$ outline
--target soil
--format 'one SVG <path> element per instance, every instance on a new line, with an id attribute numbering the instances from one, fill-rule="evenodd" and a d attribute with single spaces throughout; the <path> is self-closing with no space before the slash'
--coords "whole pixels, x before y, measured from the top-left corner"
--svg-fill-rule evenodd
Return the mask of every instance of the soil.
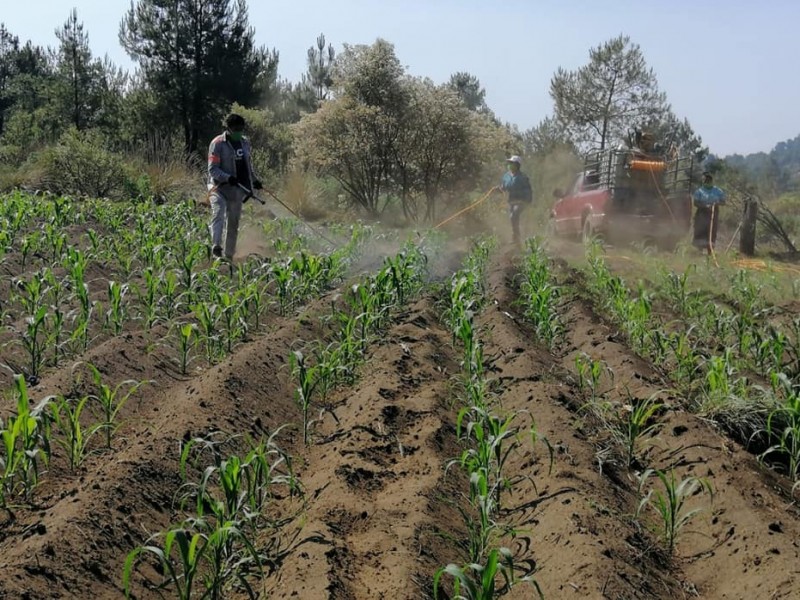
<path id="1" fill-rule="evenodd" d="M 126 554 L 180 517 L 175 495 L 182 482 L 179 473 L 180 441 L 216 431 L 261 435 L 289 423 L 278 439 L 294 458 L 305 493 L 303 512 L 285 527 L 282 558 L 256 587 L 262 597 L 360 600 L 430 598 L 435 569 L 465 560 L 457 542 L 465 533 L 457 506 L 468 488 L 458 466 L 446 467 L 461 451 L 455 428 L 460 353 L 439 318 L 434 292 L 428 291 L 399 315 L 372 349 L 355 385 L 336 391 L 314 427 L 313 443 L 305 447 L 296 425 L 300 419 L 287 363 L 288 355 L 325 332 L 318 317 L 326 312 L 335 292 L 313 301 L 292 318 L 272 315 L 263 331 L 219 364 L 180 377 L 142 332 L 131 331 L 96 345 L 85 358 L 99 367 L 106 381 L 148 380 L 125 407 L 113 450 L 97 451 L 73 474 L 61 460 L 54 460 L 35 495 L 35 505 L 0 516 L 0 599 L 122 598 L 121 576 Z M 517 306 L 515 253 L 503 246 L 490 264 L 489 298 L 478 320 L 497 400 L 505 411 L 518 412 L 518 423 L 535 427 L 539 442 L 523 434 L 508 470 L 523 477 L 503 498 L 502 518 L 517 530 L 503 541 L 539 583 L 545 598 L 673 599 L 800 598 L 800 518 L 786 494 L 787 481 L 765 469 L 734 441 L 683 409 L 681 399 L 670 397 L 656 371 L 629 351 L 621 335 L 576 295 L 565 306 L 567 339 L 551 352 L 539 345 Z M 698 495 L 690 499 L 691 508 L 703 508 L 678 541 L 675 557 L 666 556 L 649 526 L 656 524 L 651 513 L 636 521 L 641 465 L 629 468 L 603 454 L 604 436 L 581 409 L 587 400 L 574 379 L 574 357 L 582 352 L 605 361 L 616 375 L 605 393 L 609 402 L 628 402 L 658 394 L 669 407 L 658 414 L 659 428 L 641 445 L 639 459 L 652 468 L 674 468 L 678 477 L 703 476 L 714 490 L 713 497 Z M 37 399 L 51 393 L 69 394 L 76 376 L 69 366 L 47 372 L 31 393 Z M 160 578 L 145 567 L 134 577 L 134 596 L 141 599 L 162 597 L 149 586 Z M 448 277 L 464 248 L 448 252 L 431 268 L 437 277 Z M 521 584 L 510 591 L 508 598 L 534 598 L 534 588 Z M 229 598 L 247 597 L 233 589 Z"/>

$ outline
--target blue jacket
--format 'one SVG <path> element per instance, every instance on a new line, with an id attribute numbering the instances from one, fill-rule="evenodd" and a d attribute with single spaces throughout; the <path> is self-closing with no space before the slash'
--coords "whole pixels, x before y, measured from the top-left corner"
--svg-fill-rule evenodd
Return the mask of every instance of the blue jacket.
<path id="1" fill-rule="evenodd" d="M 508 199 L 509 203 L 528 203 L 532 202 L 532 189 L 529 178 L 523 172 L 518 172 L 515 176 L 509 171 L 504 174 L 500 189 L 508 193 Z"/>
<path id="2" fill-rule="evenodd" d="M 720 188 L 713 186 L 710 188 L 700 187 L 693 193 L 693 198 L 695 206 L 700 207 L 707 208 L 717 204 L 721 204 L 725 202 L 725 194 Z"/>

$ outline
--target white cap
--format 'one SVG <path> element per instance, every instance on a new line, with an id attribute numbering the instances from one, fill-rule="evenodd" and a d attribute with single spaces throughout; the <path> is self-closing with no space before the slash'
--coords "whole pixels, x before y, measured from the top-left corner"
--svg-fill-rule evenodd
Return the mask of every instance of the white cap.
<path id="1" fill-rule="evenodd" d="M 517 165 L 521 165 L 522 160 L 520 156 L 516 155 L 512 156 L 505 161 L 508 162 L 513 162 L 519 164 Z"/>

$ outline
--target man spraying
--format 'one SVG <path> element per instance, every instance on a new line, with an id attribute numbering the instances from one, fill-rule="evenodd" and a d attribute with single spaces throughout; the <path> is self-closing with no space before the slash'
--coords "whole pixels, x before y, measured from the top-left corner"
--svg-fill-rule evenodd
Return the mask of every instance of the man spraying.
<path id="1" fill-rule="evenodd" d="M 532 188 L 528 176 L 521 172 L 521 158 L 515 155 L 506 160 L 508 170 L 504 175 L 501 183 L 496 189 L 507 194 L 512 231 L 514 244 L 519 245 L 521 241 L 520 226 L 520 217 L 524 207 L 532 203 Z"/>
<path id="2" fill-rule="evenodd" d="M 713 185 L 713 177 L 711 173 L 706 171 L 703 175 L 703 185 L 693 193 L 693 201 L 696 208 L 694 223 L 693 245 L 701 250 L 706 249 L 709 255 L 713 254 L 713 247 L 716 241 L 718 225 L 718 206 L 725 204 L 725 194 L 721 189 Z"/>
<path id="3" fill-rule="evenodd" d="M 252 166 L 250 143 L 243 135 L 246 123 L 242 116 L 232 113 L 225 120 L 225 131 L 213 139 L 209 147 L 208 166 L 210 202 L 212 210 L 211 220 L 209 228 L 212 240 L 212 254 L 220 259 L 223 255 L 222 238 L 225 230 L 224 256 L 231 261 L 236 251 L 239 223 L 243 204 L 248 196 L 247 190 L 262 189 L 262 184 L 255 176 Z"/>

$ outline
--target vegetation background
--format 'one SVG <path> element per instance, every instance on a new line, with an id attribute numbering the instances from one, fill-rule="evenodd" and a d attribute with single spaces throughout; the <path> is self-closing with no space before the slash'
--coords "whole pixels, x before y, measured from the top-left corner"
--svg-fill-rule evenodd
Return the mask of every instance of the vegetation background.
<path id="1" fill-rule="evenodd" d="M 74 9 L 55 33 L 54 46 L 45 48 L 20 39 L 0 23 L 0 191 L 21 188 L 80 196 L 132 200 L 201 200 L 204 195 L 205 150 L 227 111 L 238 110 L 247 118 L 257 168 L 268 184 L 307 218 L 347 219 L 355 215 L 398 225 L 434 222 L 480 196 L 498 181 L 507 154 L 522 154 L 535 186 L 534 220 L 542 223 L 552 203 L 552 190 L 567 187 L 580 167 L 580 156 L 589 149 L 617 144 L 636 128 L 652 128 L 666 145 L 696 156 L 698 167 L 713 168 L 734 199 L 733 204 L 754 195 L 778 217 L 788 235 L 781 237 L 765 228 L 760 242 L 777 240 L 791 251 L 800 228 L 800 136 L 778 143 L 770 153 L 712 157 L 691 124 L 673 111 L 640 47 L 624 34 L 589 49 L 586 65 L 572 71 L 559 68 L 549 82 L 554 114 L 527 131 L 500 120 L 486 103 L 486 93 L 477 77 L 467 72 L 454 73 L 440 84 L 407 72 L 390 41 L 378 39 L 371 45 L 332 44 L 323 34 L 309 42 L 306 73 L 297 82 L 278 78 L 279 51 L 256 45 L 245 0 L 171 1 L 169 11 L 153 0 L 138 0 L 120 17 L 119 42 L 137 66 L 129 73 L 91 51 L 88 32 Z M 735 229 L 741 215 L 729 209 L 725 225 Z"/>

